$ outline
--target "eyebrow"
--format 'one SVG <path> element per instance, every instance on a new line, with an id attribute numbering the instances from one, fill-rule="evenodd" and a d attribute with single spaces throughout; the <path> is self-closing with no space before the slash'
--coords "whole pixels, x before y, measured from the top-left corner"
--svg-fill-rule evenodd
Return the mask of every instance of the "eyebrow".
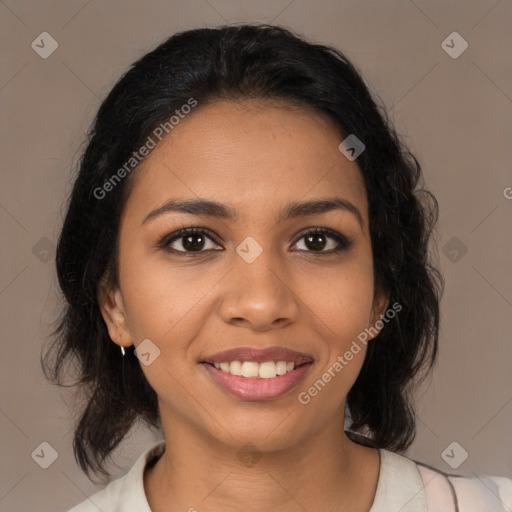
<path id="1" fill-rule="evenodd" d="M 198 198 L 186 200 L 169 199 L 161 206 L 151 211 L 144 219 L 142 223 L 143 224 L 167 212 L 179 212 L 192 214 L 200 216 L 207 216 L 229 220 L 238 220 L 238 215 L 233 207 L 207 199 Z M 282 222 L 302 216 L 326 213 L 333 210 L 340 210 L 352 213 L 357 219 L 362 229 L 365 225 L 361 214 L 358 208 L 348 200 L 336 197 L 298 202 L 289 203 L 280 213 L 276 220 L 277 223 Z"/>

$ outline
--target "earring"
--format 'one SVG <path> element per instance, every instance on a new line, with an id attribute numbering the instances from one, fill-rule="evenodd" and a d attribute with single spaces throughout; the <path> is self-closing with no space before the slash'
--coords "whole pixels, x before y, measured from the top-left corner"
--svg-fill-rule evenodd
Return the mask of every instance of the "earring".
<path id="1" fill-rule="evenodd" d="M 121 345 L 120 347 L 123 358 L 125 355 L 125 350 L 123 346 Z M 118 329 L 117 335 L 117 339 L 118 341 L 122 338 L 119 335 L 119 331 Z"/>

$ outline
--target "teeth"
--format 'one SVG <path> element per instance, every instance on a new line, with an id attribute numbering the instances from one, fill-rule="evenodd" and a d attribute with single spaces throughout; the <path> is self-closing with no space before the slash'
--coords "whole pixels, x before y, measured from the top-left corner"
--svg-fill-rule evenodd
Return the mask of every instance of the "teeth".
<path id="1" fill-rule="evenodd" d="M 276 377 L 277 372 L 276 368 L 276 364 L 273 362 L 264 362 L 259 365 L 259 370 L 258 374 L 260 378 L 271 378 Z"/>
<path id="2" fill-rule="evenodd" d="M 241 371 L 241 375 L 244 377 L 253 378 L 258 376 L 259 364 L 255 362 L 245 361 L 242 364 Z"/>
<path id="3" fill-rule="evenodd" d="M 278 361 L 276 364 L 276 374 L 279 375 L 284 375 L 287 371 L 287 362 L 283 361 Z"/>
<path id="4" fill-rule="evenodd" d="M 234 361 L 230 363 L 226 363 L 228 368 L 224 371 L 226 371 L 232 374 L 232 375 L 239 376 L 241 375 L 241 371 L 242 365 L 240 361 Z"/>
<path id="5" fill-rule="evenodd" d="M 260 378 L 264 379 L 273 378 L 291 371 L 295 369 L 295 363 L 283 361 L 269 361 L 261 363 L 250 361 L 233 361 L 231 362 L 214 363 L 215 368 L 219 369 L 237 376 L 242 376 L 248 378 Z"/>

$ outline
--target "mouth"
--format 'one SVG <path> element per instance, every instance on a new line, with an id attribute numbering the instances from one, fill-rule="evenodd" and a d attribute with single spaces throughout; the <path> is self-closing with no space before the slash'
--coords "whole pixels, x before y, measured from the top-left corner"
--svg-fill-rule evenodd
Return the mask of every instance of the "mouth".
<path id="1" fill-rule="evenodd" d="M 307 354 L 280 347 L 271 347 L 264 349 L 242 347 L 217 353 L 199 362 L 214 380 L 222 388 L 238 398 L 246 400 L 268 400 L 278 398 L 289 392 L 298 385 L 315 360 Z"/>
<path id="2" fill-rule="evenodd" d="M 296 369 L 295 363 L 284 361 L 267 361 L 260 363 L 253 361 L 244 361 L 236 360 L 230 362 L 214 363 L 213 366 L 217 369 L 235 376 L 241 376 L 247 378 L 265 379 L 274 378 L 285 374 Z"/>

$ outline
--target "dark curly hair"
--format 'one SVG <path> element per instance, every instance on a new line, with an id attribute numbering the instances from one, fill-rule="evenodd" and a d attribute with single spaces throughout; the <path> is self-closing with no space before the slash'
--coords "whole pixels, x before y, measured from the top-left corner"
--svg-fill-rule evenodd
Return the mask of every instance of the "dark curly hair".
<path id="1" fill-rule="evenodd" d="M 237 24 L 212 28 L 203 28 L 177 33 L 135 62 L 116 84 L 101 105 L 89 133 L 87 146 L 81 158 L 57 248 L 56 263 L 58 280 L 65 298 L 65 307 L 55 324 L 51 347 L 41 358 L 44 375 L 54 384 L 64 386 L 66 364 L 75 361 L 77 394 L 84 391 L 83 408 L 75 426 L 73 448 L 76 460 L 84 472 L 110 476 L 103 464 L 138 420 L 161 429 L 156 393 L 147 381 L 131 346 L 122 358 L 118 347 L 110 338 L 99 308 L 98 291 L 102 277 L 117 284 L 118 223 L 135 171 L 118 183 L 101 199 L 96 193 L 147 139 L 151 132 L 193 97 L 198 103 L 196 111 L 213 100 L 254 98 L 284 100 L 316 109 L 331 117 L 343 138 L 353 133 L 365 144 L 365 150 L 357 159 L 367 190 L 376 289 L 387 293 L 390 304 L 397 302 L 403 307 L 398 315 L 385 325 L 368 348 L 362 369 L 347 397 L 354 440 L 366 439 L 372 446 L 404 452 L 416 435 L 413 389 L 432 369 L 438 353 L 439 305 L 444 283 L 429 254 L 429 242 L 439 213 L 436 199 L 423 186 L 420 165 L 391 125 L 384 107 L 379 106 L 353 64 L 338 49 L 309 42 L 287 29 L 278 26 Z"/>

